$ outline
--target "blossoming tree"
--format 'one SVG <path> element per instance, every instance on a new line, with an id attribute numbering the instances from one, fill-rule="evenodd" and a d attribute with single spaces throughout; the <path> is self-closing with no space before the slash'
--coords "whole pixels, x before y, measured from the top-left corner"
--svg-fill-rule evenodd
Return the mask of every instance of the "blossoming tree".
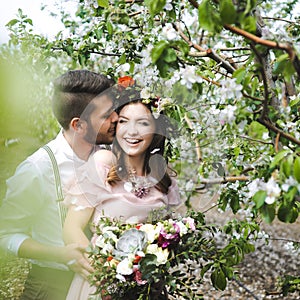
<path id="1" fill-rule="evenodd" d="M 122 75 L 132 75 L 137 82 L 161 95 L 172 98 L 178 109 L 170 117 L 180 124 L 180 136 L 170 142 L 167 149 L 170 161 L 178 172 L 182 194 L 188 208 L 192 207 L 192 198 L 200 192 L 218 193 L 218 206 L 223 210 L 230 208 L 234 214 L 242 215 L 236 227 L 233 223 L 227 226 L 227 234 L 239 233 L 241 242 L 233 241 L 212 264 L 206 266 L 204 273 L 211 268 L 214 272 L 211 278 L 215 286 L 222 289 L 226 287 L 226 278 L 232 278 L 230 263 L 220 259 L 232 255 L 238 256 L 237 263 L 242 259 L 244 254 L 253 250 L 249 242 L 258 236 L 259 228 L 257 221 L 260 217 L 270 224 L 277 217 L 281 222 L 292 223 L 297 221 L 300 210 L 300 138 L 299 79 L 300 75 L 299 46 L 300 26 L 299 11 L 294 10 L 298 1 L 282 2 L 278 1 L 232 0 L 191 0 L 187 1 L 155 0 L 138 1 L 128 0 L 111 1 L 105 0 L 78 1 L 76 17 L 63 11 L 62 18 L 66 31 L 58 33 L 53 41 L 31 33 L 31 20 L 19 12 L 19 17 L 7 24 L 11 31 L 10 47 L 21 45 L 28 51 L 34 49 L 35 60 L 44 63 L 49 73 L 58 60 L 74 68 L 79 66 L 104 72 L 116 78 Z M 206 197 L 202 206 L 210 204 Z"/>

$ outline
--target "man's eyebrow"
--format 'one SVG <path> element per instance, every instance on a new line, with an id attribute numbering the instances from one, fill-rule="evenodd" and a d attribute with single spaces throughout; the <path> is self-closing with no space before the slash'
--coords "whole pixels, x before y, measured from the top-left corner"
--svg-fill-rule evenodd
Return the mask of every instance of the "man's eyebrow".
<path id="1" fill-rule="evenodd" d="M 115 112 L 115 108 L 113 105 L 108 109 L 107 110 L 104 114 L 104 115 L 109 114 L 111 114 L 114 110 Z"/>

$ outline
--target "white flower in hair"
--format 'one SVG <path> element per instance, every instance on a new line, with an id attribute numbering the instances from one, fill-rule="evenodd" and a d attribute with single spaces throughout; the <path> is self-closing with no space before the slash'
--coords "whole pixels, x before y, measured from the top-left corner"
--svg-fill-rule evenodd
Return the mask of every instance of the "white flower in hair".
<path id="1" fill-rule="evenodd" d="M 151 93 L 149 89 L 150 88 L 143 88 L 140 93 L 141 98 L 143 99 L 147 99 L 151 98 Z"/>

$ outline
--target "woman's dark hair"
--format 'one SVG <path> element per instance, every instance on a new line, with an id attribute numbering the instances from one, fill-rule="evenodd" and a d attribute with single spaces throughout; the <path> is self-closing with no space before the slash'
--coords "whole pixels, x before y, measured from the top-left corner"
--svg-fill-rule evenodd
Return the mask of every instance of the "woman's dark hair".
<path id="1" fill-rule="evenodd" d="M 53 112 L 56 118 L 62 127 L 67 130 L 71 121 L 75 117 L 80 117 L 90 102 L 97 96 L 114 85 L 114 81 L 104 75 L 86 70 L 73 70 L 67 72 L 59 77 L 53 82 L 54 86 L 54 93 L 52 103 Z"/>

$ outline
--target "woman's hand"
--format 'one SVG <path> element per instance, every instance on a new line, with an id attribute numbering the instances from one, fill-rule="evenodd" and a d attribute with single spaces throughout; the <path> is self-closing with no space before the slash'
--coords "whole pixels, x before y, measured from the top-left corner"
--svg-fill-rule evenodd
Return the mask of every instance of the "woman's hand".
<path id="1" fill-rule="evenodd" d="M 86 253 L 86 248 L 76 243 L 73 243 L 61 248 L 61 257 L 62 263 L 66 264 L 69 268 L 69 269 L 78 274 L 82 276 L 83 278 L 88 279 L 88 277 L 94 270 L 90 264 L 88 257 Z"/>

